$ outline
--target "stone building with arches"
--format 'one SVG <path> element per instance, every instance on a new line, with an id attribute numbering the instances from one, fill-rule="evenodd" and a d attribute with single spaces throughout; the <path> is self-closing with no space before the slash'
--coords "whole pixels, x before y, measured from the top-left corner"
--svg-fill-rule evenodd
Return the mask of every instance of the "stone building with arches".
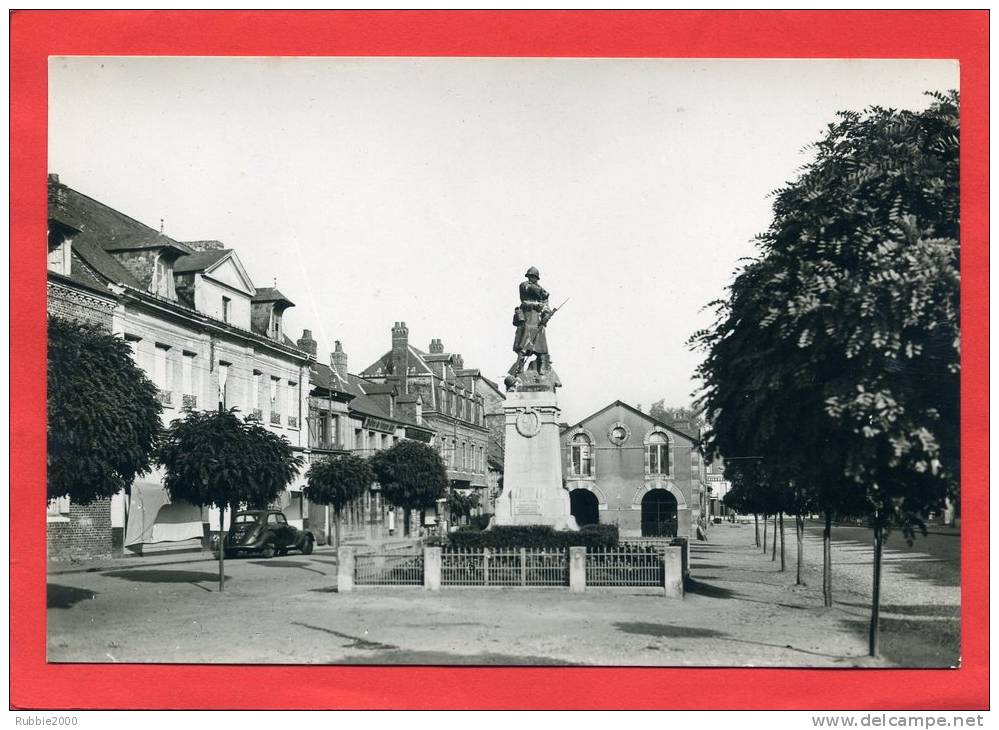
<path id="1" fill-rule="evenodd" d="M 578 524 L 616 524 L 622 537 L 691 537 L 700 512 L 702 461 L 695 438 L 621 401 L 617 400 L 575 424 L 561 428 L 563 477 L 570 496 L 571 511 Z"/>

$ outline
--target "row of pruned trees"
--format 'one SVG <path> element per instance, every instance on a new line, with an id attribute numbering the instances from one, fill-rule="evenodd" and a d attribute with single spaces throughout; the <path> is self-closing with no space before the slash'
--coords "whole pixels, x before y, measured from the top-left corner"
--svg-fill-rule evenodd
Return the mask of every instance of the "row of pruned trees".
<path id="1" fill-rule="evenodd" d="M 51 316 L 48 325 L 47 499 L 66 497 L 81 505 L 129 491 L 135 478 L 159 463 L 165 471 L 164 485 L 172 500 L 219 509 L 219 534 L 223 534 L 225 515 L 242 507 L 263 508 L 273 503 L 305 464 L 287 439 L 268 430 L 256 419 L 240 417 L 234 410 L 191 411 L 162 430 L 156 387 L 134 363 L 128 343 L 91 325 Z M 387 502 L 405 509 L 405 533 L 409 534 L 409 511 L 428 509 L 447 493 L 447 470 L 440 456 L 430 447 L 415 441 L 402 441 L 368 459 L 349 454 L 334 455 L 312 463 L 306 473 L 306 497 L 313 503 L 330 506 L 335 516 L 337 547 L 343 510 L 377 481 Z M 224 551 L 219 550 L 220 591 L 224 582 Z M 459 509 L 466 508 L 464 498 L 455 502 Z"/>
<path id="2" fill-rule="evenodd" d="M 774 217 L 769 229 L 758 238 L 758 254 L 740 268 L 724 301 L 716 302 L 716 323 L 692 339 L 707 355 L 698 372 L 705 385 L 701 400 L 710 426 L 705 445 L 710 455 L 720 455 L 734 468 L 736 487 L 732 499 L 750 512 L 800 514 L 805 508 L 823 513 L 825 521 L 825 602 L 831 604 L 830 531 L 835 519 L 865 517 L 873 530 L 874 560 L 870 652 L 877 655 L 881 554 L 886 531 L 897 527 L 912 541 L 930 513 L 941 510 L 947 497 L 959 504 L 959 388 L 960 384 L 958 94 L 936 94 L 925 112 L 879 109 L 842 113 L 811 150 L 815 160 L 803 168 L 799 179 L 774 192 Z"/>

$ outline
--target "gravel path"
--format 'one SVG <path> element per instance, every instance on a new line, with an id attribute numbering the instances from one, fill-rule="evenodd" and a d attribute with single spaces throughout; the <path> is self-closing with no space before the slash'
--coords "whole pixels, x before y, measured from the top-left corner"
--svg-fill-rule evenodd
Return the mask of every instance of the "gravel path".
<path id="1" fill-rule="evenodd" d="M 822 609 L 820 592 L 821 542 L 810 533 L 806 544 L 807 586 L 794 586 L 793 531 L 789 531 L 787 573 L 752 546 L 753 525 L 713 525 L 709 542 L 694 545 L 691 558 L 693 579 L 683 601 L 626 589 L 603 589 L 575 595 L 563 590 L 451 589 L 429 594 L 418 588 L 368 588 L 345 594 L 335 593 L 335 560 L 331 554 L 227 561 L 227 590 L 218 594 L 214 562 L 206 561 L 146 567 L 140 563 L 49 576 L 48 644 L 50 661 L 161 662 L 543 665 L 558 664 L 685 666 L 947 666 L 956 657 L 958 589 L 913 577 L 894 553 L 886 553 L 885 598 L 885 658 L 873 661 L 866 656 L 867 587 L 870 581 L 869 549 L 850 543 L 836 546 L 836 607 Z"/>

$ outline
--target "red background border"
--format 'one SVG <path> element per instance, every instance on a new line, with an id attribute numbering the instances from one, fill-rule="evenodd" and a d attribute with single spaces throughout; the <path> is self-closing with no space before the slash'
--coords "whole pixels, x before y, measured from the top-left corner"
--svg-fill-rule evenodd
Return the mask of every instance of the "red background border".
<path id="1" fill-rule="evenodd" d="M 10 514 L 11 706 L 20 708 L 640 708 L 978 709 L 988 707 L 988 550 L 988 360 L 988 11 L 15 11 L 10 18 L 11 46 L 11 499 Z M 961 61 L 962 353 L 963 545 L 962 667 L 958 670 L 847 670 L 576 668 L 246 667 L 171 665 L 50 665 L 45 663 L 45 555 L 38 540 L 45 528 L 42 500 L 45 463 L 45 257 L 39 243 L 45 236 L 46 194 L 47 55 L 147 55 L 765 57 L 949 58 Z"/>

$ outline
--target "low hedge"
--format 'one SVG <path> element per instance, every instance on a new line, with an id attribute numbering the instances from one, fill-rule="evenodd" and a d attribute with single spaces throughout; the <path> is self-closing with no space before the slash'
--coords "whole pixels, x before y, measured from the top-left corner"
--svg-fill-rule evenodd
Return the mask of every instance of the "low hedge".
<path id="1" fill-rule="evenodd" d="M 587 525 L 577 532 L 567 531 L 557 531 L 548 526 L 495 526 L 487 531 L 469 531 L 461 530 L 448 535 L 448 547 L 463 548 L 563 548 L 580 546 L 585 547 L 614 547 L 618 545 L 619 537 L 617 525 Z"/>

